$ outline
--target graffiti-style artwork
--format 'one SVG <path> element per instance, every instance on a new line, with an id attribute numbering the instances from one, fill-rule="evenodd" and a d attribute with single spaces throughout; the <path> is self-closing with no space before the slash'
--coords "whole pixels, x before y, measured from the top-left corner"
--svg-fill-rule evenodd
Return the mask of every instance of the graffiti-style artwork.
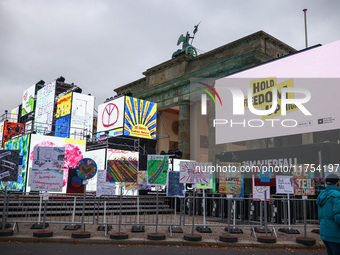
<path id="1" fill-rule="evenodd" d="M 24 124 L 20 123 L 16 123 L 5 121 L 4 124 L 2 143 L 2 147 L 4 147 L 5 142 L 6 142 L 12 139 L 12 137 L 17 136 L 24 133 Z"/>
<path id="2" fill-rule="evenodd" d="M 314 171 L 311 171 L 310 166 L 307 164 L 295 164 L 297 165 L 293 165 L 294 189 L 294 195 L 315 195 Z"/>
<path id="3" fill-rule="evenodd" d="M 169 158 L 168 156 L 160 155 L 148 155 L 148 170 L 147 168 L 148 174 L 148 184 L 151 185 L 166 185 L 167 175 L 167 174 L 169 167 Z"/>
<path id="4" fill-rule="evenodd" d="M 21 173 L 18 173 L 18 178 L 16 182 L 10 182 L 8 189 L 18 190 L 25 191 L 26 183 L 26 177 L 28 170 L 28 160 L 29 154 L 28 152 L 29 150 L 30 134 L 15 138 L 5 143 L 4 149 L 7 150 L 19 150 L 19 157 L 22 157 L 22 164 L 21 169 Z M 5 188 L 4 187 L 2 181 L 1 184 L 1 189 Z"/>
<path id="5" fill-rule="evenodd" d="M 0 180 L 3 181 L 12 181 L 16 182 L 18 180 L 18 176 L 19 156 L 19 150 L 8 150 L 4 151 L 0 151 Z"/>
<path id="6" fill-rule="evenodd" d="M 108 160 L 107 167 L 107 182 L 137 182 L 137 173 L 138 161 L 117 160 Z"/>

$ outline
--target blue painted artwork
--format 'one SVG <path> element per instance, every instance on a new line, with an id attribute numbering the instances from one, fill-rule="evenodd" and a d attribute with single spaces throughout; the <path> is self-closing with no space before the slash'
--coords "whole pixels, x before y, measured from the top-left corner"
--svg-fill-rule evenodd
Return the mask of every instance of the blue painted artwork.
<path id="1" fill-rule="evenodd" d="M 167 196 L 170 197 L 185 197 L 185 193 L 184 184 L 179 182 L 180 172 L 169 171 L 168 173 L 168 177 Z"/>
<path id="2" fill-rule="evenodd" d="M 58 137 L 69 138 L 70 126 L 70 121 L 71 117 L 70 113 L 69 115 L 64 116 L 57 119 L 56 118 L 55 136 Z"/>

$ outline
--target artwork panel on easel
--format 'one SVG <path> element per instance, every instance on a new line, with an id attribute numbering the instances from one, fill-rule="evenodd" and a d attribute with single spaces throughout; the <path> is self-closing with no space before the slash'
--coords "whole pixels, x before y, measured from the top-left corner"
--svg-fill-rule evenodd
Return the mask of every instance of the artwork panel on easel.
<path id="1" fill-rule="evenodd" d="M 271 199 L 270 198 L 270 186 L 255 186 L 255 177 L 253 174 L 252 178 L 253 198 L 253 200 L 259 200 L 263 201 Z"/>
<path id="2" fill-rule="evenodd" d="M 170 197 L 185 197 L 185 189 L 184 184 L 179 182 L 179 178 L 180 172 L 170 171 L 168 172 L 167 191 L 167 196 Z"/>
<path id="3" fill-rule="evenodd" d="M 167 175 L 167 174 L 169 167 L 169 156 L 161 155 L 148 155 L 148 165 L 147 169 L 148 173 L 148 184 L 151 185 L 166 185 Z"/>
<path id="4" fill-rule="evenodd" d="M 107 182 L 137 182 L 137 173 L 138 161 L 117 160 L 108 160 L 107 167 L 107 176 L 106 178 Z"/>
<path id="5" fill-rule="evenodd" d="M 210 167 L 210 163 L 207 165 L 202 165 L 202 163 L 196 162 L 181 162 L 180 175 L 180 182 L 182 183 L 203 184 L 209 184 L 210 180 L 210 171 L 208 167 L 209 165 Z"/>
<path id="6" fill-rule="evenodd" d="M 294 195 L 315 195 L 315 189 L 314 172 L 311 168 L 309 164 L 295 164 L 297 165 L 293 165 L 293 170 L 294 190 Z"/>

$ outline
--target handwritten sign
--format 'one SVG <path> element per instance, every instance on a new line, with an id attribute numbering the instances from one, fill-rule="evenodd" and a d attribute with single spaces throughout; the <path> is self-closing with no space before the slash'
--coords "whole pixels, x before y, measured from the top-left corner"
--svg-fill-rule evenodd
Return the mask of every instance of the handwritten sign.
<path id="1" fill-rule="evenodd" d="M 63 172 L 64 171 L 55 169 L 56 170 L 46 170 L 32 169 L 32 173 L 31 190 L 40 191 L 57 191 L 61 192 L 62 191 L 63 181 Z"/>
<path id="2" fill-rule="evenodd" d="M 276 176 L 276 193 L 279 194 L 294 194 L 293 180 L 293 176 Z"/>

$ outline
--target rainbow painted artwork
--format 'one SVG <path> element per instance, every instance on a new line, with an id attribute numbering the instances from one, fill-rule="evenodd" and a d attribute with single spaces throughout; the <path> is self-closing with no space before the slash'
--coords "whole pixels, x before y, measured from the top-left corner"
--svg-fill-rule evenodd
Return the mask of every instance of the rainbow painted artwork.
<path id="1" fill-rule="evenodd" d="M 157 109 L 157 104 L 153 102 L 143 100 L 126 96 L 125 103 L 124 129 L 124 135 L 132 136 L 136 137 L 152 139 L 156 140 L 156 131 Z"/>
<path id="2" fill-rule="evenodd" d="M 131 161 L 125 160 L 108 160 L 107 163 L 107 172 L 106 181 L 109 182 L 137 182 L 137 173 L 138 161 L 132 160 Z"/>

